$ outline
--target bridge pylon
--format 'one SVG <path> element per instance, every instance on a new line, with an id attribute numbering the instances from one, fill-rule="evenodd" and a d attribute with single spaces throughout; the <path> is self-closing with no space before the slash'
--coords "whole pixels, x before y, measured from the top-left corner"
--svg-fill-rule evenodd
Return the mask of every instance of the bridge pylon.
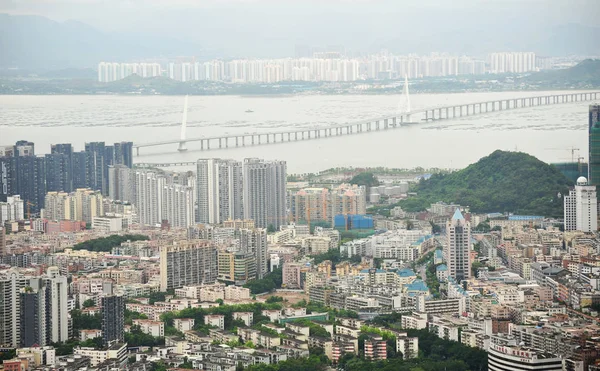
<path id="1" fill-rule="evenodd" d="M 188 99 L 188 95 L 185 96 L 183 114 L 181 128 L 181 133 L 180 140 L 178 148 L 178 151 L 182 152 L 187 151 L 186 142 L 186 135 L 187 121 Z"/>
<path id="2" fill-rule="evenodd" d="M 405 80 L 401 95 L 397 114 L 402 117 L 402 116 L 406 116 L 406 122 L 410 122 L 411 105 L 409 91 L 408 77 L 405 73 Z"/>

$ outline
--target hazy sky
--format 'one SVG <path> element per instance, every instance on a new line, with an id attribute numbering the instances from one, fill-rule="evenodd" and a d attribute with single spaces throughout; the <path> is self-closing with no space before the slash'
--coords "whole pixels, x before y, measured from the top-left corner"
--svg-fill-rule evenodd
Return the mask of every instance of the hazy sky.
<path id="1" fill-rule="evenodd" d="M 457 49 L 456 41 L 470 39 L 464 46 L 465 50 L 473 43 L 497 43 L 500 50 L 503 46 L 498 36 L 504 36 L 503 41 L 521 37 L 525 33 L 545 32 L 546 27 L 571 23 L 598 27 L 600 16 L 600 0 L 318 0 L 78 0 L 0 0 L 0 13 L 42 15 L 58 21 L 77 20 L 91 25 L 103 31 L 144 34 L 151 38 L 157 35 L 191 41 L 210 49 L 240 54 L 254 52 L 266 54 L 271 50 L 291 53 L 295 44 L 307 44 L 315 46 L 342 45 L 350 49 L 365 51 L 377 50 L 382 45 L 395 45 L 404 43 L 412 48 L 427 49 L 425 45 L 417 45 L 446 38 L 452 39 L 448 49 Z"/>

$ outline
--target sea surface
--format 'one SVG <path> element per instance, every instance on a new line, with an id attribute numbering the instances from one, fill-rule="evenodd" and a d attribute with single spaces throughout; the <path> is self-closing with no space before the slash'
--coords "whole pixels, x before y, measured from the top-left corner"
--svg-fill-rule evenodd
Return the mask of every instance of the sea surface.
<path id="1" fill-rule="evenodd" d="M 248 157 L 287 160 L 289 173 L 314 172 L 334 167 L 345 166 L 363 167 L 376 166 L 407 168 L 421 167 L 462 168 L 497 149 L 527 152 L 547 162 L 561 162 L 575 160 L 580 156 L 587 160 L 587 126 L 589 101 L 558 105 L 492 112 L 470 117 L 411 125 L 391 130 L 297 142 L 201 151 L 199 143 L 188 143 L 188 152 L 179 153 L 176 145 L 142 148 L 134 162 L 163 162 L 194 161 L 199 158 L 215 157 L 241 159 Z M 0 99 L 0 145 L 11 144 L 21 139 L 35 142 L 37 154 L 48 153 L 53 143 L 73 143 L 76 150 L 82 150 L 85 142 L 96 141 L 146 143 L 179 138 L 184 98 L 180 96 L 82 95 L 41 96 L 3 95 Z M 400 95 L 292 95 L 288 96 L 189 96 L 187 137 L 197 137 L 224 134 L 264 132 L 329 125 L 370 119 L 398 113 L 406 104 Z M 557 92 L 504 92 L 500 93 L 417 94 L 410 96 L 412 109 L 550 94 Z"/>

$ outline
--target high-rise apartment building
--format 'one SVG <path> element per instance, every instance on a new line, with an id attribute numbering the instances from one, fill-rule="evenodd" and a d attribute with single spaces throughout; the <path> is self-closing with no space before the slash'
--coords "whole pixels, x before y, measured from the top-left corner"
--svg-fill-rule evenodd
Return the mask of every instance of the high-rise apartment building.
<path id="1" fill-rule="evenodd" d="M 459 209 L 456 210 L 451 220 L 447 222 L 446 226 L 447 240 L 444 248 L 444 252 L 447 263 L 449 276 L 453 277 L 458 282 L 471 278 L 470 248 L 471 242 L 470 223 L 466 221 Z"/>
<path id="2" fill-rule="evenodd" d="M 153 171 L 138 170 L 135 174 L 135 188 L 136 200 L 135 204 L 138 210 L 138 216 L 140 224 L 154 226 L 161 223 L 163 219 L 162 212 L 162 189 L 166 183 L 165 178 L 158 173 Z"/>
<path id="3" fill-rule="evenodd" d="M 244 160 L 243 169 L 243 210 L 245 219 L 253 219 L 257 227 L 262 228 L 270 227 L 276 229 L 281 225 L 286 225 L 287 208 L 286 203 L 287 199 L 286 194 L 287 176 L 286 165 L 286 161 L 267 161 L 260 159 L 250 158 Z"/>
<path id="4" fill-rule="evenodd" d="M 19 294 L 20 316 L 20 347 L 45 346 L 47 337 L 46 334 L 46 298 L 45 291 L 41 283 L 34 288 L 31 284 L 21 289 Z"/>
<path id="5" fill-rule="evenodd" d="M 100 192 L 89 189 L 78 189 L 70 195 L 74 200 L 71 202 L 74 204 L 73 209 L 74 210 L 71 214 L 71 220 L 85 221 L 87 223 L 91 223 L 94 217 L 104 216 L 104 206 L 102 194 Z"/>
<path id="6" fill-rule="evenodd" d="M 68 309 L 68 292 L 69 288 L 66 276 L 61 275 L 58 267 L 48 267 L 44 280 L 46 289 L 47 303 L 46 312 L 48 317 L 46 321 L 47 325 L 47 335 L 48 341 L 53 343 L 66 341 L 69 337 L 70 317 Z"/>
<path id="7" fill-rule="evenodd" d="M 162 186 L 162 197 L 161 195 L 162 202 L 161 206 L 162 210 L 161 214 L 163 219 L 168 221 L 170 226 L 175 227 L 185 228 L 194 224 L 194 201 L 193 188 L 179 184 L 166 184 Z"/>
<path id="8" fill-rule="evenodd" d="M 48 192 L 45 198 L 44 209 L 42 216 L 46 219 L 53 221 L 72 220 L 75 207 L 74 203 L 74 199 L 70 194 L 63 192 Z"/>
<path id="9" fill-rule="evenodd" d="M 0 257 L 2 257 L 8 254 L 8 251 L 6 237 L 6 233 L 5 229 L 1 224 L 0 227 Z"/>
<path id="10" fill-rule="evenodd" d="M 28 280 L 24 277 L 15 269 L 11 269 L 0 273 L 0 344 L 4 347 L 20 347 L 20 331 L 21 315 L 20 294 L 21 290 L 28 284 Z"/>
<path id="11" fill-rule="evenodd" d="M 217 255 L 217 249 L 211 241 L 203 240 L 185 240 L 181 241 L 175 241 L 171 244 L 161 246 L 160 251 L 160 269 L 161 291 L 178 288 L 188 285 L 196 285 L 215 282 L 218 276 Z"/>
<path id="12" fill-rule="evenodd" d="M 36 344 L 43 346 L 52 342 L 63 342 L 68 340 L 70 328 L 67 297 L 68 289 L 66 276 L 60 276 L 58 267 L 49 267 L 45 275 L 33 277 L 25 277 L 16 270 L 11 269 L 0 274 L 0 344 L 11 347 L 28 346 Z"/>
<path id="13" fill-rule="evenodd" d="M 110 200 L 116 200 L 133 203 L 135 202 L 135 172 L 131 168 L 121 164 L 109 166 L 108 172 L 109 196 Z"/>
<path id="14" fill-rule="evenodd" d="M 268 261 L 267 238 L 267 230 L 263 228 L 256 228 L 254 229 L 240 229 L 235 232 L 239 235 L 239 251 L 243 253 L 250 253 L 256 258 L 256 270 L 257 278 L 261 279 L 269 272 Z"/>
<path id="15" fill-rule="evenodd" d="M 238 161 L 214 158 L 216 159 L 199 159 L 197 163 L 197 176 L 196 181 L 197 199 L 198 207 L 196 217 L 196 222 L 203 223 L 218 224 L 231 219 L 241 219 L 243 215 L 242 188 L 243 187 L 242 174 L 242 164 Z"/>
<path id="16" fill-rule="evenodd" d="M 333 223 L 335 215 L 353 215 L 366 213 L 366 188 L 362 186 L 346 184 L 342 184 L 330 190 L 326 188 L 307 188 L 299 190 L 295 192 L 290 192 L 289 199 L 289 206 L 294 221 L 299 222 L 312 222 L 322 221 Z"/>
<path id="17" fill-rule="evenodd" d="M 24 219 L 24 202 L 19 195 L 16 195 L 7 197 L 6 202 L 0 202 L 0 222 L 3 223 L 6 221 L 16 221 Z"/>
<path id="18" fill-rule="evenodd" d="M 115 293 L 113 291 L 112 283 L 106 283 L 103 289 L 103 295 L 101 298 L 102 335 L 103 345 L 106 347 L 116 343 L 124 343 L 124 320 L 125 300 L 123 296 Z"/>
<path id="19" fill-rule="evenodd" d="M 564 197 L 564 227 L 565 231 L 570 231 L 577 230 L 585 232 L 596 232 L 598 228 L 598 206 L 596 190 L 596 186 L 589 185 L 585 177 L 578 178 L 574 189 L 570 190 L 570 193 Z"/>
<path id="20" fill-rule="evenodd" d="M 589 174 L 588 178 L 589 182 L 589 185 L 600 186 L 600 105 L 590 105 L 589 108 L 588 136 L 589 164 L 588 168 Z"/>

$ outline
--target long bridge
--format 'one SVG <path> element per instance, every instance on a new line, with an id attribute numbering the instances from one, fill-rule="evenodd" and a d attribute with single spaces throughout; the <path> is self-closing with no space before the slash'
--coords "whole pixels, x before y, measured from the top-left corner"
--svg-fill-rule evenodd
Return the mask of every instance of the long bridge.
<path id="1" fill-rule="evenodd" d="M 234 147 L 239 147 L 308 140 L 329 137 L 364 133 L 373 131 L 388 130 L 406 125 L 432 121 L 452 119 L 508 110 L 596 100 L 600 97 L 600 92 L 577 92 L 579 93 L 558 94 L 495 100 L 464 104 L 435 107 L 411 111 L 409 102 L 407 112 L 374 119 L 355 122 L 309 128 L 300 128 L 276 132 L 233 134 L 204 137 L 186 138 L 187 96 L 185 106 L 180 139 L 167 140 L 148 143 L 133 144 L 137 155 L 140 155 L 140 148 L 170 145 L 178 145 L 178 151 L 187 151 L 187 143 L 199 142 L 201 150 L 207 150 Z"/>

